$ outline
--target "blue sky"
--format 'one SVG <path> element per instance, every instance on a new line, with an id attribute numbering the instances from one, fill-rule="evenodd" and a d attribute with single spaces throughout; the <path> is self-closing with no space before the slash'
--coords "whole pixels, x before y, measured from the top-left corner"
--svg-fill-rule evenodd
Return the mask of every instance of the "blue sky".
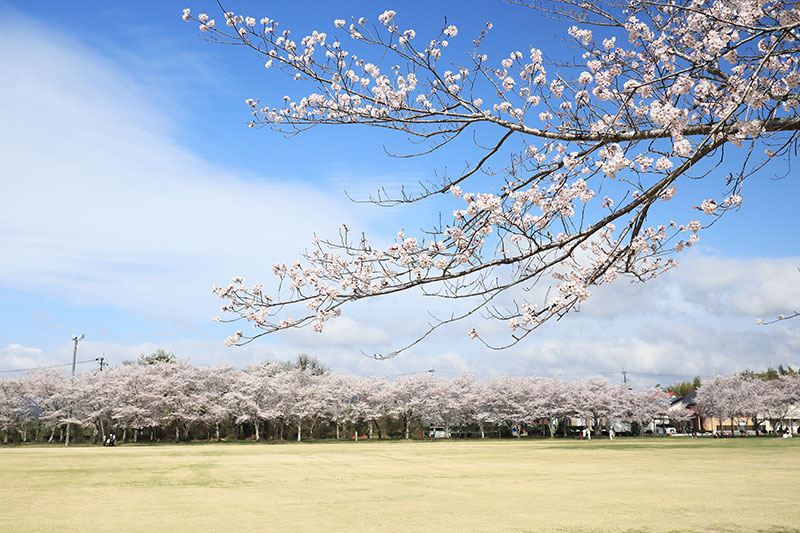
<path id="1" fill-rule="evenodd" d="M 209 289 L 239 274 L 251 281 L 271 282 L 270 264 L 294 260 L 314 235 L 333 235 L 341 222 L 387 240 L 402 226 L 410 232 L 435 223 L 438 204 L 389 210 L 349 203 L 342 190 L 363 196 L 382 185 L 395 186 L 431 177 L 433 169 L 461 169 L 469 143 L 423 158 L 398 160 L 385 156 L 383 146 L 405 148 L 403 137 L 361 128 L 319 128 L 289 139 L 271 131 L 247 129 L 246 97 L 277 105 L 284 94 L 301 95 L 295 84 L 262 69 L 263 61 L 240 50 L 204 43 L 194 26 L 179 19 L 182 8 L 215 13 L 215 3 L 182 4 L 168 2 L 110 4 L 106 2 L 0 2 L 0 100 L 3 106 L 0 170 L 0 314 L 0 370 L 70 362 L 72 333 L 86 333 L 78 359 L 105 355 L 113 365 L 157 348 L 167 348 L 198 363 L 241 365 L 272 357 L 292 358 L 300 352 L 316 355 L 335 370 L 387 376 L 432 368 L 444 373 L 475 372 L 483 375 L 537 373 L 571 378 L 629 369 L 639 385 L 779 364 L 800 364 L 798 320 L 760 329 L 754 319 L 796 309 L 800 302 L 795 206 L 800 190 L 797 179 L 772 180 L 780 166 L 747 182 L 743 208 L 702 234 L 701 246 L 680 257 L 681 268 L 645 286 L 618 285 L 596 291 L 580 315 L 544 327 L 525 344 L 507 352 L 491 352 L 466 339 L 464 324 L 435 335 L 429 342 L 388 362 L 376 362 L 362 356 L 359 350 L 384 351 L 399 344 L 425 320 L 416 295 L 358 306 L 322 336 L 305 331 L 263 339 L 244 348 L 225 348 L 222 343 L 232 327 L 211 322 L 220 305 Z M 403 2 L 402 7 L 371 2 L 231 3 L 229 9 L 258 17 L 270 16 L 300 34 L 315 29 L 333 31 L 332 19 L 365 16 L 374 20 L 383 9 L 397 9 L 399 19 L 422 35 L 436 33 L 445 17 L 461 31 L 450 47 L 467 51 L 469 40 L 488 19 L 496 26 L 485 51 L 497 55 L 532 44 L 565 57 L 572 53 L 554 36 L 564 26 L 500 1 Z M 705 197 L 702 182 L 669 205 L 675 219 L 695 217 L 689 209 Z"/>

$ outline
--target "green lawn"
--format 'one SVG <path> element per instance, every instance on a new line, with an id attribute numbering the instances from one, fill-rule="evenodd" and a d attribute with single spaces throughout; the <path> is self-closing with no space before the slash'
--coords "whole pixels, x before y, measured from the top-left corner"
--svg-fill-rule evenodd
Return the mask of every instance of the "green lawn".
<path id="1" fill-rule="evenodd" d="M 532 440 L 421 442 L 363 442 L 235 445 L 223 444 L 98 447 L 0 447 L 0 531 L 110 530 L 121 531 L 227 531 L 232 530 L 465 531 L 800 531 L 800 439 L 755 438 L 726 440 L 670 438 L 571 441 Z"/>

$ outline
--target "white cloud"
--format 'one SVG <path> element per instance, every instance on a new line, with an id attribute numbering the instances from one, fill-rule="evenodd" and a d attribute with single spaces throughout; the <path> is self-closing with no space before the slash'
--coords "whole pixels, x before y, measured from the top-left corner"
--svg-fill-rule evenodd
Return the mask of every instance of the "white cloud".
<path id="1" fill-rule="evenodd" d="M 702 305 L 713 313 L 736 314 L 754 316 L 773 316 L 795 308 L 800 300 L 800 257 L 780 258 L 755 258 L 697 257 L 687 262 L 684 282 L 688 299 Z"/>
<path id="2" fill-rule="evenodd" d="M 287 341 L 300 345 L 312 347 L 323 346 L 360 346 L 364 347 L 373 346 L 379 347 L 388 345 L 391 341 L 391 336 L 385 330 L 358 322 L 350 316 L 344 316 L 328 322 L 323 335 L 315 332 L 309 328 L 304 328 L 286 332 Z"/>
<path id="3" fill-rule="evenodd" d="M 583 313 L 598 318 L 613 317 L 627 314 L 637 318 L 646 315 L 670 316 L 681 315 L 691 316 L 704 320 L 728 319 L 746 317 L 754 324 L 756 317 L 771 317 L 794 309 L 800 301 L 800 257 L 774 258 L 739 258 L 697 253 L 693 253 L 682 257 L 679 267 L 656 279 L 643 284 L 630 284 L 621 279 L 609 286 L 595 289 L 593 297 L 584 305 Z"/>
<path id="4" fill-rule="evenodd" d="M 134 77 L 87 49 L 59 35 L 26 25 L 24 31 L 7 27 L 0 35 L 0 94 L 4 110 L 0 141 L 4 154 L 0 167 L 0 247 L 5 252 L 0 268 L 0 285 L 34 291 L 47 291 L 79 303 L 101 303 L 144 311 L 160 318 L 205 319 L 216 313 L 218 302 L 210 293 L 212 283 L 225 283 L 232 275 L 255 275 L 264 282 L 271 262 L 292 260 L 306 247 L 315 228 L 335 227 L 342 222 L 353 223 L 354 214 L 341 194 L 329 195 L 308 185 L 278 183 L 267 175 L 240 178 L 209 163 L 176 140 L 168 115 L 150 104 L 149 89 L 138 85 Z"/>
<path id="5" fill-rule="evenodd" d="M 52 364 L 40 348 L 27 347 L 17 344 L 12 344 L 0 349 L 0 370 L 9 370 L 31 368 L 48 364 Z"/>

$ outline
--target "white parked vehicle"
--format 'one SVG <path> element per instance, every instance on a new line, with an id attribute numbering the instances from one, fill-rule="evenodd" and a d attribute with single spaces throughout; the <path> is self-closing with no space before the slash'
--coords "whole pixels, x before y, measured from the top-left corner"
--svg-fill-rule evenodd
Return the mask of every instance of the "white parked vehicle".
<path id="1" fill-rule="evenodd" d="M 677 434 L 676 428 L 663 425 L 658 424 L 660 425 L 656 425 L 654 434 L 651 430 L 647 430 L 648 433 L 658 435 L 663 435 L 672 436 Z"/>
<path id="2" fill-rule="evenodd" d="M 430 427 L 428 437 L 437 439 L 442 438 L 451 438 L 450 432 L 446 431 L 444 427 Z"/>

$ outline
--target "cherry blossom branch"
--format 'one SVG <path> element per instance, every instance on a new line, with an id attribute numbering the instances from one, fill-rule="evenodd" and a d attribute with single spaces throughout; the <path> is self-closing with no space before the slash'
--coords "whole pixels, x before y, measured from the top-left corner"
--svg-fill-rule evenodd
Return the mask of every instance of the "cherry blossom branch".
<path id="1" fill-rule="evenodd" d="M 297 41 L 274 21 L 224 12 L 227 29 L 220 29 L 208 15 L 183 12 L 214 42 L 244 46 L 314 91 L 296 100 L 286 95 L 282 108 L 265 106 L 250 98 L 251 127 L 271 127 L 289 135 L 317 125 L 362 124 L 399 131 L 429 145 L 416 154 L 440 150 L 470 128 L 489 123 L 503 133 L 460 174 L 429 185 L 420 183 L 422 192 L 394 197 L 382 189 L 368 200 L 387 207 L 450 193 L 467 205 L 454 211 L 452 222 L 427 230 L 423 239 L 407 237 L 402 229 L 389 247 L 373 247 L 365 236 L 353 243 L 345 226 L 338 242 L 318 239 L 300 262 L 272 267 L 278 279 L 278 296 L 266 296 L 260 284 L 248 289 L 241 278 L 214 291 L 227 302 L 221 309 L 261 331 L 251 336 L 237 330 L 227 344 L 243 344 L 270 332 L 310 325 L 318 332 L 350 302 L 417 289 L 429 296 L 467 303 L 466 310 L 434 322 L 406 348 L 415 345 L 436 329 L 484 310 L 484 317 L 507 321 L 512 331 L 509 347 L 551 318 L 560 319 L 590 296 L 589 288 L 625 276 L 640 282 L 653 278 L 678 264 L 668 256 L 698 242 L 698 232 L 741 204 L 742 182 L 777 155 L 789 157 L 800 132 L 800 60 L 796 54 L 800 13 L 784 0 L 763 4 L 740 0 L 708 4 L 657 1 L 590 4 L 569 0 L 531 7 L 608 32 L 600 42 L 587 27 L 572 26 L 567 33 L 583 51 L 584 65 L 552 62 L 537 48 L 493 62 L 479 48 L 493 26 L 488 22 L 476 40 L 467 66 L 445 61 L 450 41 L 457 42 L 458 28 L 446 24 L 433 39 L 418 46 L 414 29 L 401 30 L 394 11 L 383 12 L 374 26 L 365 19 L 334 20 L 335 38 L 317 30 Z M 673 198 L 681 180 L 712 178 L 725 158 L 725 147 L 750 145 L 737 173 L 729 172 L 721 197 L 703 199 L 696 208 L 710 219 L 648 225 L 653 204 Z M 541 307 L 513 299 L 513 310 L 492 303 L 513 289 L 529 291 L 547 277 L 553 278 Z M 377 49 L 375 64 L 344 48 L 339 35 L 366 49 Z M 463 192 L 480 170 L 484 192 Z M 510 162 L 499 170 L 487 171 L 489 162 L 508 154 Z M 509 154 L 508 141 L 518 134 L 526 149 Z M 629 48 L 615 42 L 620 32 L 628 36 Z M 469 335 L 490 345 L 472 328 Z M 477 94 L 492 95 L 486 104 Z M 602 202 L 592 200 L 605 190 Z M 762 145 L 765 157 L 755 157 Z M 278 313 L 292 315 L 279 321 Z"/>

